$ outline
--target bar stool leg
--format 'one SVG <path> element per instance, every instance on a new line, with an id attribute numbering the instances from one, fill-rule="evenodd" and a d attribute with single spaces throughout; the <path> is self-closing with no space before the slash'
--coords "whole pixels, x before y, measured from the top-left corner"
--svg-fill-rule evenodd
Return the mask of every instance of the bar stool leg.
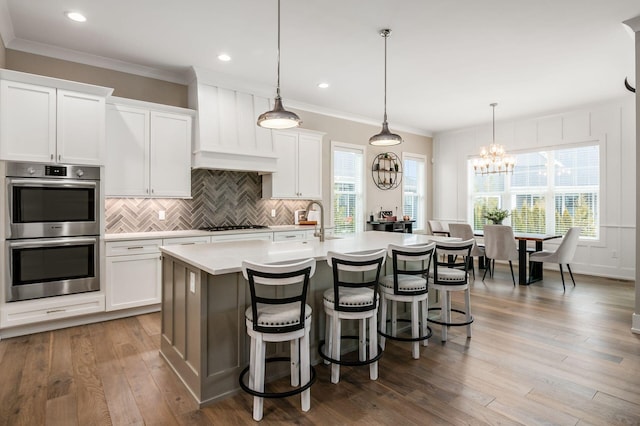
<path id="1" fill-rule="evenodd" d="M 249 367 L 250 365 L 249 378 L 248 385 L 250 389 L 255 390 L 255 368 L 256 364 L 255 360 L 256 350 L 256 342 L 255 338 L 251 337 L 250 348 L 250 360 Z"/>
<path id="2" fill-rule="evenodd" d="M 421 320 L 422 328 L 422 336 L 426 336 L 428 332 L 428 300 L 426 299 L 422 301 L 421 300 L 422 312 L 422 316 Z M 428 339 L 424 339 L 423 342 L 423 346 L 428 346 Z"/>
<path id="3" fill-rule="evenodd" d="M 387 307 L 387 299 L 384 294 L 382 294 L 380 304 L 380 316 L 379 327 L 380 331 L 387 333 L 386 327 Z M 384 351 L 385 350 L 386 339 L 382 334 L 380 337 L 380 345 Z"/>
<path id="4" fill-rule="evenodd" d="M 367 346 L 366 338 L 367 334 L 366 333 L 366 319 L 363 319 L 359 321 L 359 361 L 366 361 L 366 344 Z"/>
<path id="5" fill-rule="evenodd" d="M 392 309 L 391 318 L 391 335 L 393 336 L 397 336 L 397 301 L 392 299 L 391 304 L 391 311 Z"/>
<path id="6" fill-rule="evenodd" d="M 255 375 L 255 390 L 259 392 L 264 392 L 265 357 L 266 353 L 266 344 L 258 332 L 258 336 L 256 339 L 256 353 L 255 358 L 256 362 Z M 263 418 L 263 397 L 254 396 L 253 407 L 253 416 L 254 420 L 259 421 Z"/>
<path id="7" fill-rule="evenodd" d="M 369 319 L 369 353 L 370 359 L 375 358 L 378 354 L 377 331 L 376 327 L 376 323 L 377 315 L 373 314 Z M 378 362 L 376 361 L 370 364 L 370 380 L 377 380 L 378 376 Z"/>
<path id="8" fill-rule="evenodd" d="M 468 287 L 465 291 L 465 300 L 466 320 L 467 322 L 471 321 L 470 299 L 470 290 Z M 471 332 L 471 324 L 466 325 L 467 331 L 467 337 L 471 337 L 472 333 Z"/>
<path id="9" fill-rule="evenodd" d="M 442 294 L 441 307 L 441 311 L 440 322 L 446 323 L 450 322 L 448 313 L 449 307 L 449 296 L 448 291 L 443 291 Z M 442 324 L 441 338 L 442 342 L 447 340 L 447 326 Z"/>
<path id="10" fill-rule="evenodd" d="M 296 387 L 300 385 L 300 362 L 299 339 L 294 339 L 290 341 L 290 359 L 291 357 L 290 365 L 291 372 L 290 374 L 291 386 Z"/>
<path id="11" fill-rule="evenodd" d="M 340 360 L 341 333 L 341 323 L 336 311 L 336 314 L 332 316 L 332 353 L 331 357 L 336 360 Z M 340 364 L 332 363 L 331 368 L 331 382 L 335 384 L 339 382 L 340 370 Z"/>
<path id="12" fill-rule="evenodd" d="M 419 337 L 419 317 L 420 319 L 419 311 L 420 305 L 418 301 L 414 299 L 411 303 L 411 315 L 412 337 L 414 339 Z M 412 355 L 414 359 L 419 359 L 420 354 L 419 349 L 419 342 L 415 340 L 412 344 Z"/>
<path id="13" fill-rule="evenodd" d="M 325 313 L 325 343 L 324 350 L 324 354 L 332 357 L 332 325 L 331 316 Z M 323 360 L 325 365 L 329 365 L 331 363 L 327 360 Z"/>
<path id="14" fill-rule="evenodd" d="M 300 339 L 300 371 L 301 381 L 303 385 L 308 383 L 310 379 L 310 352 L 309 329 L 305 329 L 305 333 Z M 302 411 L 307 412 L 310 408 L 310 389 L 304 390 L 301 395 L 301 403 Z"/>

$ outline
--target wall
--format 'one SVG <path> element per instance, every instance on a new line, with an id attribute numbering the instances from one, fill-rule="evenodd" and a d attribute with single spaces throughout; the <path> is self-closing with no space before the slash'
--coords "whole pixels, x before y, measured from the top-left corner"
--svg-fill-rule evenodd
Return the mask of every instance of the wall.
<path id="1" fill-rule="evenodd" d="M 187 86 L 155 79 L 68 61 L 43 56 L 14 50 L 6 49 L 6 68 L 8 69 L 91 84 L 114 88 L 113 95 L 121 97 L 175 106 L 186 108 L 188 104 L 187 95 Z"/>
<path id="2" fill-rule="evenodd" d="M 371 166 L 376 155 L 385 152 L 395 152 L 401 159 L 403 152 L 426 155 L 427 161 L 426 167 L 427 185 L 427 192 L 425 202 L 425 215 L 428 219 L 432 214 L 432 203 L 433 184 L 431 159 L 433 154 L 433 145 L 432 138 L 398 131 L 393 129 L 393 121 L 391 125 L 391 131 L 400 134 L 404 141 L 401 145 L 389 147 L 376 147 L 368 145 L 368 141 L 371 136 L 380 132 L 381 126 L 375 126 L 300 110 L 291 109 L 299 115 L 303 122 L 302 127 L 306 129 L 326 132 L 323 145 L 323 201 L 325 206 L 330 206 L 332 182 L 330 182 L 331 172 L 331 140 L 335 141 L 365 146 L 365 180 L 366 184 L 365 203 L 365 215 L 368 221 L 369 212 L 377 213 L 381 209 L 395 211 L 397 206 L 400 217 L 402 214 L 402 184 L 397 188 L 389 190 L 381 190 L 374 183 L 371 173 Z"/>
<path id="3" fill-rule="evenodd" d="M 6 51 L 2 37 L 0 35 L 0 68 L 6 68 Z"/>
<path id="4" fill-rule="evenodd" d="M 600 241 L 581 241 L 572 267 L 576 272 L 628 279 L 635 279 L 635 252 L 636 148 L 635 122 L 636 114 L 633 96 L 629 92 L 625 97 L 617 101 L 586 107 L 582 109 L 541 117 L 532 117 L 510 122 L 496 122 L 496 140 L 505 145 L 507 151 L 529 150 L 599 139 L 604 147 L 601 163 L 600 212 Z M 478 154 L 482 145 L 487 145 L 491 138 L 491 123 L 485 126 L 443 133 L 435 136 L 434 149 L 434 180 L 438 182 L 434 196 L 434 217 L 441 220 L 467 222 L 468 197 L 467 178 L 467 159 Z"/>

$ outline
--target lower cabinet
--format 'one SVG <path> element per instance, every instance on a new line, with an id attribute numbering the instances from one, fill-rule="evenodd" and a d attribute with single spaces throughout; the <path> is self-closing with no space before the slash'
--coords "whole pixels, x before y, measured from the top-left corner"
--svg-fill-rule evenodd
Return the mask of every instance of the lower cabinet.
<path id="1" fill-rule="evenodd" d="M 160 246 L 180 244 L 184 245 L 210 243 L 210 237 L 182 237 L 162 239 L 134 240 L 107 242 L 106 247 L 106 311 L 112 311 L 150 305 L 159 304 L 161 300 L 161 257 Z"/>

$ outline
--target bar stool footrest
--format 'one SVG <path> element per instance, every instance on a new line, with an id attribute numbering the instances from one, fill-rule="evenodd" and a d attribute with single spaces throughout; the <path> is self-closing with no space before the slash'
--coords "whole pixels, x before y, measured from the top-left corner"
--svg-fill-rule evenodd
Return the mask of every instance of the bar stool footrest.
<path id="1" fill-rule="evenodd" d="M 318 354 L 325 360 L 336 364 L 348 366 L 358 366 L 367 365 L 377 361 L 382 357 L 383 353 L 382 347 L 378 344 L 378 354 L 373 358 L 362 361 L 336 360 L 324 354 L 323 350 L 325 345 L 325 339 L 319 342 L 318 350 Z M 359 340 L 359 336 L 341 336 L 341 339 Z"/>
<path id="2" fill-rule="evenodd" d="M 427 325 L 428 334 L 424 336 L 420 336 L 416 338 L 403 337 L 399 336 L 393 336 L 382 331 L 378 329 L 378 334 L 388 339 L 399 341 L 408 342 L 412 342 L 423 341 L 429 339 L 433 334 L 432 329 Z M 397 319 L 396 322 L 402 322 L 411 323 L 411 320 L 402 318 L 404 319 Z M 391 321 L 392 320 L 387 320 L 387 323 Z"/>
<path id="3" fill-rule="evenodd" d="M 316 372 L 314 367 L 310 365 L 310 378 L 309 382 L 294 389 L 283 392 L 259 392 L 248 387 L 244 382 L 244 376 L 249 372 L 250 366 L 248 366 L 239 374 L 239 385 L 244 391 L 254 396 L 266 398 L 279 398 L 288 397 L 299 394 L 308 389 L 313 385 L 316 380 Z M 273 357 L 265 360 L 265 363 L 291 361 L 291 357 Z"/>
<path id="4" fill-rule="evenodd" d="M 450 326 L 465 326 L 470 324 L 474 322 L 474 320 L 473 315 L 470 320 L 462 322 L 447 322 L 441 321 L 434 319 L 429 318 L 428 321 L 434 324 Z M 451 312 L 455 312 L 465 315 L 468 314 L 464 311 L 456 309 L 451 309 Z M 427 310 L 431 311 L 442 310 L 442 308 L 440 307 L 434 307 Z"/>

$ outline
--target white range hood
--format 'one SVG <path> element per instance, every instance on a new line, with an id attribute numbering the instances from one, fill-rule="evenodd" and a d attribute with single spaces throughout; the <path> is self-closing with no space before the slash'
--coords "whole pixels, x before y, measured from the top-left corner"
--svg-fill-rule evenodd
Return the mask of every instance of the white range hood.
<path id="1" fill-rule="evenodd" d="M 272 101 L 266 97 L 257 95 L 249 88 L 240 89 L 241 85 L 229 78 L 206 70 L 193 68 L 193 79 L 189 86 L 189 106 L 197 111 L 195 126 L 195 136 L 192 159 L 192 167 L 197 168 L 271 173 L 276 171 L 277 158 L 274 152 L 271 130 L 257 126 L 256 121 L 259 114 L 271 109 Z"/>

